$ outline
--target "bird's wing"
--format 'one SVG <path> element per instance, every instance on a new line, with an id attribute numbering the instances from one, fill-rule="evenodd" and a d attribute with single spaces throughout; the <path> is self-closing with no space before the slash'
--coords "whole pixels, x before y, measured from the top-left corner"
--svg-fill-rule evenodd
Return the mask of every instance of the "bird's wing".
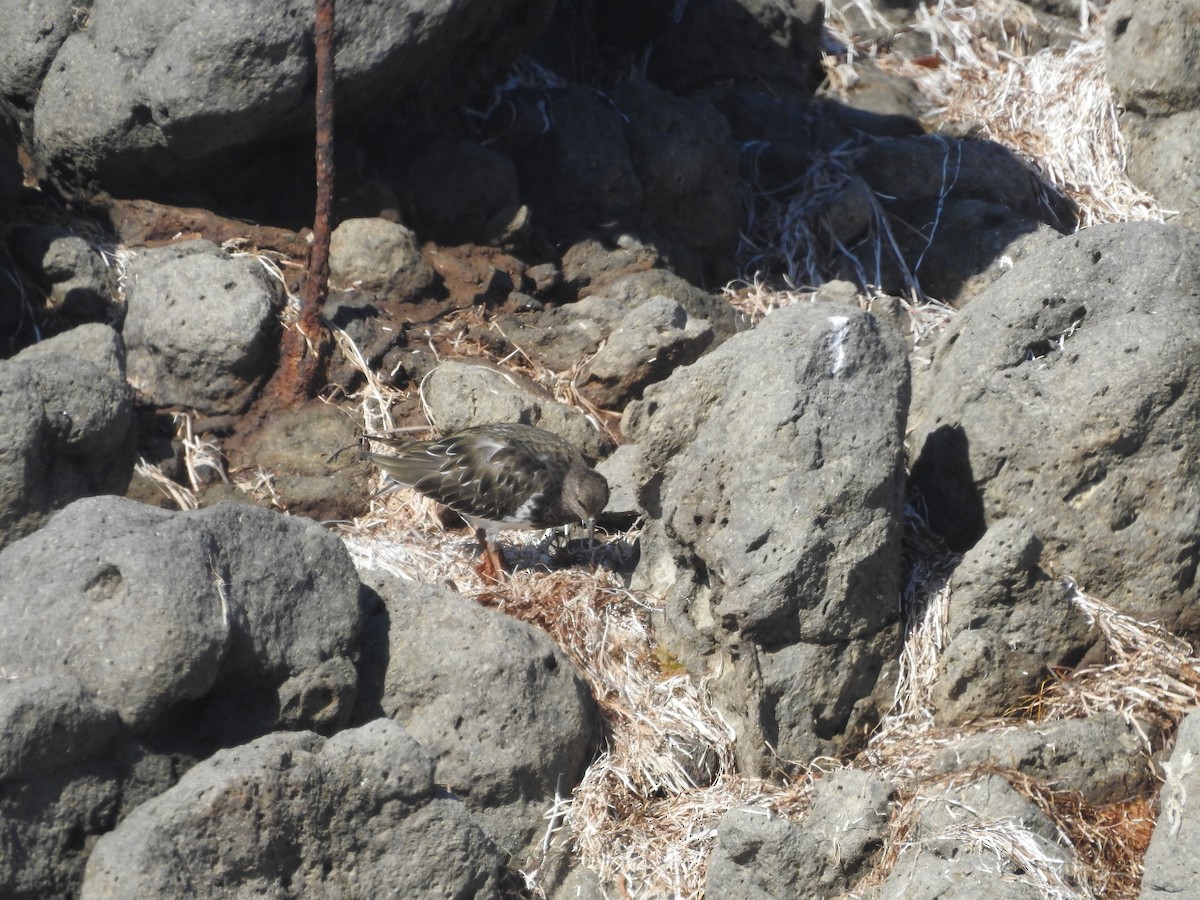
<path id="1" fill-rule="evenodd" d="M 459 513 L 478 519 L 501 523 L 509 520 L 529 504 L 536 501 L 543 488 L 546 466 L 520 445 L 477 434 L 468 437 L 452 438 L 443 442 L 445 457 L 438 478 L 429 478 L 413 486 Z"/>

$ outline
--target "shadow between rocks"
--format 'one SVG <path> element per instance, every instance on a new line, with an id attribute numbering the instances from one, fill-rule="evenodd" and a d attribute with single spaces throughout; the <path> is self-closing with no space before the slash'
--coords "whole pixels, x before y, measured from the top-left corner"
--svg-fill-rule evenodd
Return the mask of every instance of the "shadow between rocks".
<path id="1" fill-rule="evenodd" d="M 976 487 L 970 461 L 969 440 L 962 426 L 943 425 L 930 434 L 912 470 L 911 481 L 925 503 L 929 527 L 943 539 L 952 551 L 961 554 L 972 548 L 983 535 L 986 529 L 982 494 Z"/>

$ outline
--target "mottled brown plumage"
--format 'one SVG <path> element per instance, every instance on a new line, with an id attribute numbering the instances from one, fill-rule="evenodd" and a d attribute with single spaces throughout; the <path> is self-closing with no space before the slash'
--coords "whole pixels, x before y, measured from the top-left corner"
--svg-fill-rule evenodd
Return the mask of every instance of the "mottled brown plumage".
<path id="1" fill-rule="evenodd" d="M 486 553 L 494 554 L 495 534 L 502 529 L 546 529 L 580 521 L 588 525 L 591 538 L 594 520 L 608 502 L 609 488 L 603 476 L 591 469 L 571 443 L 545 430 L 521 424 L 503 423 L 465 429 L 439 440 L 414 442 L 400 447 L 397 456 L 367 452 L 365 457 L 380 467 L 397 486 L 408 486 L 454 510 L 475 528 Z"/>

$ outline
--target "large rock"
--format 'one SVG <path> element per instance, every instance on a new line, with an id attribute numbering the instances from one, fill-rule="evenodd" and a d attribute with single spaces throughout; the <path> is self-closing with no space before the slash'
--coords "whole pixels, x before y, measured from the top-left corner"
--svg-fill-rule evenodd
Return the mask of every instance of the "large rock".
<path id="1" fill-rule="evenodd" d="M 76 896 L 86 858 L 96 836 L 110 830 L 120 816 L 152 794 L 171 786 L 181 760 L 153 756 L 137 743 L 128 741 L 115 709 L 91 697 L 79 680 L 67 675 L 0 679 L 0 810 L 0 896 L 16 900 Z"/>
<path id="2" fill-rule="evenodd" d="M 180 406 L 215 415 L 244 413 L 272 369 L 276 340 L 276 290 L 257 259 L 231 257 L 211 242 L 196 240 L 141 252 L 130 264 L 126 294 L 127 312 L 123 332 L 128 349 L 128 377 L 144 400 L 158 406 Z"/>
<path id="3" fill-rule="evenodd" d="M 0 654 L 9 677 L 70 676 L 78 681 L 92 698 L 115 709 L 124 725 L 137 732 L 172 725 L 174 739 L 186 741 L 188 732 L 216 729 L 204 738 L 226 744 L 240 729 L 259 734 L 275 726 L 328 728 L 348 720 L 356 678 L 352 662 L 360 626 L 358 580 L 344 547 L 313 523 L 249 506 L 227 504 L 193 513 L 173 513 L 111 496 L 76 501 L 36 533 L 0 551 Z M 163 717 L 182 701 L 206 699 L 175 723 Z M 325 702 L 292 710 L 304 686 Z M 263 714 L 235 727 L 233 713 L 256 708 Z"/>
<path id="4" fill-rule="evenodd" d="M 1008 519 L 994 523 L 977 545 L 968 552 L 953 575 L 951 596 L 933 698 L 938 723 L 951 724 L 1004 714 L 1018 706 L 1023 697 L 1035 694 L 1051 668 L 1072 669 L 1100 635 L 1073 602 L 1068 587 L 1052 579 L 1038 563 L 1044 545 L 1024 522 Z"/>
<path id="5" fill-rule="evenodd" d="M 1062 878 L 1062 884 L 1070 884 L 1075 857 L 1069 846 L 1062 846 L 1055 824 L 1000 776 L 990 775 L 979 781 L 935 789 L 926 794 L 916 822 L 893 869 L 879 889 L 878 900 L 947 900 L 980 896 L 981 886 L 986 883 L 986 896 L 1011 900 L 1039 900 L 1048 894 L 1039 888 L 1035 879 L 1044 872 L 1028 872 L 1029 856 Z"/>
<path id="6" fill-rule="evenodd" d="M 442 589 L 373 574 L 366 581 L 383 599 L 387 611 L 374 619 L 372 627 L 387 628 L 386 668 L 379 689 L 382 712 L 404 726 L 433 757 L 436 781 L 449 786 L 477 816 L 500 847 L 520 863 L 545 832 L 545 814 L 558 797 L 570 795 L 599 746 L 598 717 L 590 690 L 562 651 L 541 631 Z"/>
<path id="7" fill-rule="evenodd" d="M 1172 211 L 1172 222 L 1200 231 L 1200 175 L 1195 164 L 1200 146 L 1200 13 L 1193 4 L 1180 0 L 1116 0 L 1105 19 L 1106 37 L 1105 72 L 1123 111 L 1121 126 L 1127 145 L 1127 172 L 1133 181 L 1152 194 L 1164 208 Z"/>
<path id="8" fill-rule="evenodd" d="M 956 740 L 928 764 L 925 772 L 932 776 L 962 771 L 1012 770 L 1042 781 L 1055 790 L 1075 791 L 1094 807 L 1129 800 L 1150 790 L 1155 783 L 1145 735 L 1153 741 L 1158 732 L 1149 722 L 1129 720 L 1120 712 L 1102 712 L 1087 718 L 1045 722 L 1028 722 L 1005 730 L 991 729 Z"/>
<path id="9" fill-rule="evenodd" d="M 214 751 L 277 729 L 336 730 L 347 725 L 357 690 L 356 662 L 361 621 L 358 579 L 342 543 L 313 523 L 253 507 L 232 504 L 192 513 L 168 512 L 111 496 L 78 501 L 60 512 L 45 527 L 0 552 L 0 763 L 0 897 L 76 896 L 83 867 L 95 837 L 111 830 L 130 810 L 173 785 L 190 765 Z"/>
<path id="10" fill-rule="evenodd" d="M 120 336 L 107 325 L 87 324 L 32 346 L 0 365 L 0 546 L 37 528 L 54 511 L 81 497 L 104 493 L 122 493 L 128 485 L 133 467 L 134 424 L 132 399 L 125 377 L 125 352 Z"/>
<path id="11" fill-rule="evenodd" d="M 1193 711 L 1184 720 L 1179 729 L 1170 761 L 1163 765 L 1166 777 L 1160 796 L 1160 808 L 1154 832 L 1145 856 L 1141 898 L 1176 898 L 1200 894 L 1200 770 L 1200 712 Z"/>
<path id="12" fill-rule="evenodd" d="M 497 850 L 463 806 L 435 786 L 432 764 L 418 743 L 394 722 L 379 720 L 325 740 L 309 733 L 275 733 L 243 747 L 223 751 L 190 770 L 175 787 L 141 806 L 96 844 L 87 866 L 80 897 L 90 900 L 137 897 L 188 898 L 222 893 L 232 896 L 497 897 L 500 860 Z"/>
<path id="13" fill-rule="evenodd" d="M 30 58 L 13 75 L 23 94 L 14 107 L 32 111 L 34 151 L 41 166 L 66 183 L 97 182 L 113 192 L 145 196 L 146 189 L 225 150 L 296 132 L 312 122 L 314 67 L 312 48 L 313 3 L 288 0 L 264 16 L 252 1 L 206 5 L 98 0 L 88 11 L 86 29 L 66 24 L 59 9 L 51 38 L 21 54 Z M 372 109 L 384 97 L 394 98 L 436 86 L 459 97 L 511 58 L 545 26 L 552 4 L 546 0 L 525 0 L 481 5 L 460 0 L 393 0 L 383 3 L 347 6 L 338 10 L 336 52 L 339 118 Z M 37 4 L 16 8 L 14 35 L 30 32 L 44 14 Z M 15 85 L 3 84 L 0 95 L 11 95 Z M 47 74 L 40 80 L 32 73 L 39 69 Z"/>
<path id="14" fill-rule="evenodd" d="M 815 782 L 812 808 L 800 823 L 772 818 L 766 809 L 737 808 L 723 816 L 718 827 L 718 840 L 708 863 L 705 891 L 707 897 L 746 900 L 769 900 L 784 897 L 833 897 L 847 891 L 870 866 L 881 850 L 888 827 L 888 806 L 895 793 L 886 783 L 863 771 L 847 769 L 831 773 Z"/>
<path id="15" fill-rule="evenodd" d="M 897 648 L 903 470 L 901 463 L 908 384 L 907 354 L 900 335 L 868 314 L 840 306 L 801 304 L 774 312 L 755 330 L 739 336 L 655 386 L 628 408 L 624 425 L 629 438 L 642 446 L 643 468 L 639 500 L 649 519 L 638 577 L 642 585 L 665 598 L 664 613 L 656 622 L 661 639 L 696 675 L 705 677 L 721 709 L 737 729 L 739 762 L 750 771 L 769 765 L 768 744 L 784 759 L 804 760 L 848 746 L 853 732 L 878 713 L 887 691 L 878 682 Z"/>
<path id="16" fill-rule="evenodd" d="M 914 400 L 913 478 L 927 505 L 930 525 L 957 551 L 973 547 L 990 523 L 1010 517 L 1024 520 L 1044 542 L 1043 563 L 1118 607 L 1189 632 L 1200 629 L 1200 586 L 1195 577 L 1200 555 L 1200 435 L 1195 425 L 1200 409 L 1200 236 L 1182 229 L 1145 223 L 1093 227 L 1031 254 L 960 313 L 935 346 L 935 360 Z"/>

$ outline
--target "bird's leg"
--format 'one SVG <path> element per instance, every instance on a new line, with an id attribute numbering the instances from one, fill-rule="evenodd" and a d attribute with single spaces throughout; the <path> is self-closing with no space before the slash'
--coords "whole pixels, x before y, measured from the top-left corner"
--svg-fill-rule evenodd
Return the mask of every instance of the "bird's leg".
<path id="1" fill-rule="evenodd" d="M 481 549 L 481 560 L 477 570 L 480 576 L 486 581 L 499 582 L 503 571 L 503 562 L 494 543 L 488 539 L 486 529 L 478 528 L 475 533 Z"/>

